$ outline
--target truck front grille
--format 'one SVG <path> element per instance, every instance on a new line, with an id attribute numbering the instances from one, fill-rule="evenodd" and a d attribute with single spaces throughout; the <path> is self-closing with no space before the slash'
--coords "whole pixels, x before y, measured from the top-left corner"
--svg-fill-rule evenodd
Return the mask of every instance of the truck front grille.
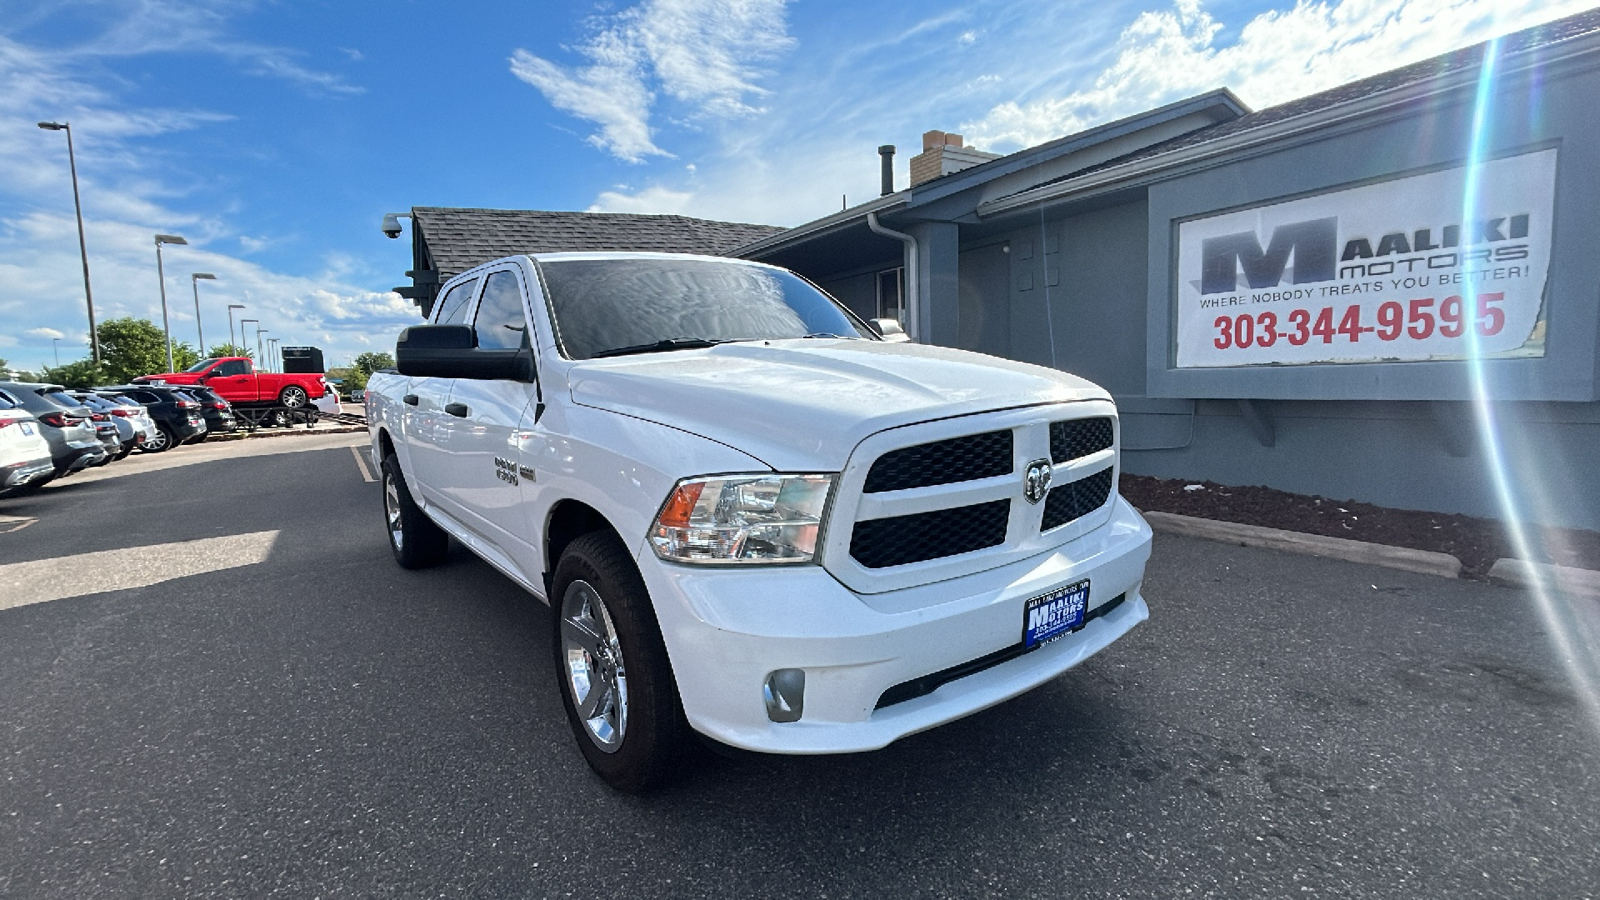
<path id="1" fill-rule="evenodd" d="M 865 567 L 875 569 L 920 562 L 988 548 L 1005 543 L 1010 506 L 1008 498 L 984 503 L 916 514 L 856 522 L 850 545 L 850 555 Z"/>
<path id="2" fill-rule="evenodd" d="M 1064 463 L 1113 447 L 1114 431 L 1112 420 L 1108 417 L 1089 418 L 1052 422 L 1049 431 L 1051 457 L 1052 463 Z"/>
<path id="3" fill-rule="evenodd" d="M 907 447 L 887 453 L 876 460 L 870 469 L 863 489 L 863 493 L 877 493 L 961 482 L 1008 474 L 1013 471 L 1013 436 L 1009 429 L 965 436 Z"/>
<path id="4" fill-rule="evenodd" d="M 1053 486 L 1047 495 L 1040 530 L 1048 531 L 1071 522 L 1101 507 L 1111 498 L 1113 469 L 1109 467 L 1079 480 Z"/>

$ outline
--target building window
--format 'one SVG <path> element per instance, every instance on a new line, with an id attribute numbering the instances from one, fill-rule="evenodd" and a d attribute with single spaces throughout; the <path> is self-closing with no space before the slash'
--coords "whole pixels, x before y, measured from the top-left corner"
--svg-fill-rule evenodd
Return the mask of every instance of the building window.
<path id="1" fill-rule="evenodd" d="M 878 272 L 877 277 L 877 310 L 876 317 L 892 319 L 904 326 L 903 277 L 903 267 Z"/>

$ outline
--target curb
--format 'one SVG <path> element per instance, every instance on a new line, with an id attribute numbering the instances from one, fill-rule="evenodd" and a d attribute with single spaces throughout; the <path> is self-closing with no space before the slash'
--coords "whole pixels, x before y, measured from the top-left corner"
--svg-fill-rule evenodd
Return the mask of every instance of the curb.
<path id="1" fill-rule="evenodd" d="M 1372 565 L 1453 579 L 1459 578 L 1462 565 L 1458 559 L 1447 554 L 1295 532 L 1159 512 L 1142 512 L 1143 516 L 1156 531 L 1250 546 L 1260 547 Z"/>
<path id="2" fill-rule="evenodd" d="M 1487 575 L 1491 582 L 1510 587 L 1530 588 L 1537 584 L 1552 586 L 1559 592 L 1572 596 L 1600 600 L 1600 571 L 1526 561 L 1521 559 L 1501 558 L 1494 563 Z"/>

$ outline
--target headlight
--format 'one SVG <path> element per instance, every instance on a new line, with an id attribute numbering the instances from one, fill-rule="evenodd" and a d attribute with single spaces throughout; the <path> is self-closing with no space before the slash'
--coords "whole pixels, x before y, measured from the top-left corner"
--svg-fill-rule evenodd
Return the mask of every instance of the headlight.
<path id="1" fill-rule="evenodd" d="M 799 475 L 751 474 L 685 479 L 677 483 L 651 529 L 650 541 L 662 559 L 698 563 L 801 563 L 813 560 L 821 522 L 834 475 Z"/>

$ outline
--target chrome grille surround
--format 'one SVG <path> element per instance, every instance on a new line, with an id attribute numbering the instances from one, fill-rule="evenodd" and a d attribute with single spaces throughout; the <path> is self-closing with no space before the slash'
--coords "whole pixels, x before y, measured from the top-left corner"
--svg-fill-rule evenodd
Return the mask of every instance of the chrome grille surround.
<path id="1" fill-rule="evenodd" d="M 1103 399 L 995 411 L 892 428 L 869 436 L 856 447 L 837 483 L 819 559 L 826 568 L 850 589 L 867 595 L 922 585 L 981 571 L 1051 550 L 1093 530 L 1109 518 L 1114 489 L 1103 504 L 1053 528 L 1043 529 L 1046 503 L 1030 504 L 1024 497 L 1024 473 L 1029 462 L 1051 457 L 1051 423 L 1099 417 L 1112 423 L 1113 445 L 1081 457 L 1053 462 L 1052 488 L 1095 476 L 1109 468 L 1113 486 L 1118 473 L 1118 430 L 1114 405 Z M 1007 474 L 899 490 L 866 492 L 867 479 L 880 459 L 895 453 L 894 459 L 926 458 L 926 454 L 902 451 L 1002 430 L 1012 433 L 1013 466 Z M 994 501 L 1007 501 L 1004 540 L 965 540 L 963 535 L 950 539 L 949 547 L 976 546 L 980 549 L 895 564 L 893 556 L 865 554 L 872 566 L 851 554 L 860 522 L 875 521 L 873 538 L 881 540 L 892 525 L 882 521 L 903 518 L 909 525 L 926 523 L 925 515 L 965 507 L 992 511 Z M 895 547 L 904 559 L 922 555 Z M 949 529 L 949 516 L 941 524 Z M 884 477 L 881 466 L 875 478 Z"/>

